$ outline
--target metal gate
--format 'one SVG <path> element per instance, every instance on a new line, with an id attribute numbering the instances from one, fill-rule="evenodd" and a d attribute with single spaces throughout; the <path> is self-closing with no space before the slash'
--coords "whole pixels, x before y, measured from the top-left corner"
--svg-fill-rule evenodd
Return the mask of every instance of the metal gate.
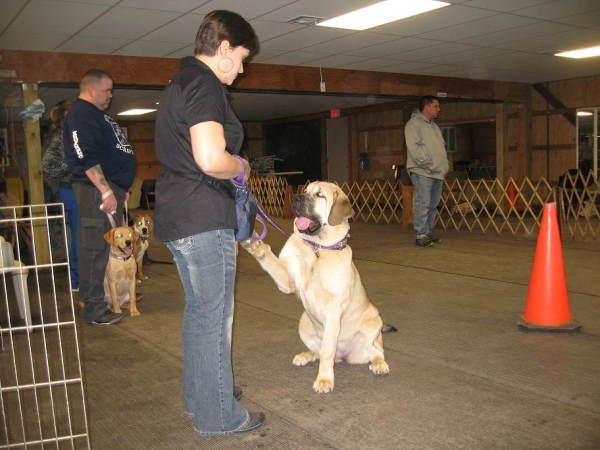
<path id="1" fill-rule="evenodd" d="M 90 448 L 79 348 L 70 280 L 68 259 L 67 228 L 62 203 L 28 206 L 0 207 L 0 269 L 3 300 L 0 314 L 0 449 L 86 449 Z"/>

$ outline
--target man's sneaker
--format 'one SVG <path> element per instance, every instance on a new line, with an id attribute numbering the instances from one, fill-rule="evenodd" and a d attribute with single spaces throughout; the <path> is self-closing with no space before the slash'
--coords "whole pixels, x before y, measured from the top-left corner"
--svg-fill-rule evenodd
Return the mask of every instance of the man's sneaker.
<path id="1" fill-rule="evenodd" d="M 429 247 L 433 246 L 434 243 L 433 242 L 429 237 L 425 236 L 420 238 L 415 239 L 415 243 L 417 246 L 424 247 Z"/>
<path id="2" fill-rule="evenodd" d="M 119 323 L 123 318 L 123 313 L 115 313 L 108 309 L 101 317 L 89 323 L 91 324 L 100 325 L 115 325 Z"/>
<path id="3" fill-rule="evenodd" d="M 441 243 L 441 239 L 433 236 L 434 235 L 428 235 L 428 237 L 431 241 L 433 244 L 437 244 Z"/>

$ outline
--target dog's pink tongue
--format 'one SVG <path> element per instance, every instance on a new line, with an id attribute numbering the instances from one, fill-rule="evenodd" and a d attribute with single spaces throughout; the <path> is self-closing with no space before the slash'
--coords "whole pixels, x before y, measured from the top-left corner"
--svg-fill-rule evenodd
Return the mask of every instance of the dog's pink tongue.
<path id="1" fill-rule="evenodd" d="M 127 255 L 131 255 L 132 251 L 132 249 L 130 248 L 127 248 L 123 249 L 123 252 Z"/>
<path id="2" fill-rule="evenodd" d="M 308 229 L 311 223 L 311 220 L 305 217 L 298 217 L 295 224 L 298 230 L 304 230 Z"/>

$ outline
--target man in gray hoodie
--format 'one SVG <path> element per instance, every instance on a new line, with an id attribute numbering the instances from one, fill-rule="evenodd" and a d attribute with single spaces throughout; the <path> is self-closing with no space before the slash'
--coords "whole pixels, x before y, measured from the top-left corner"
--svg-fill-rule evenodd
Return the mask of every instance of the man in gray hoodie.
<path id="1" fill-rule="evenodd" d="M 441 198 L 444 177 L 449 169 L 445 144 L 440 128 L 434 121 L 440 111 L 440 106 L 438 98 L 431 96 L 426 96 L 420 99 L 419 111 L 414 111 L 404 130 L 407 149 L 407 169 L 414 187 L 414 218 L 415 244 L 422 247 L 429 247 L 441 241 L 432 235 L 437 213 L 437 206 Z"/>

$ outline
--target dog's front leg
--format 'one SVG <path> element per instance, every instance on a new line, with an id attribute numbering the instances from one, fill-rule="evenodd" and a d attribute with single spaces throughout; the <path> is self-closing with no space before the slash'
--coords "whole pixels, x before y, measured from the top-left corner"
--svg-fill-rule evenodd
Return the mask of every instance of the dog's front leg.
<path id="1" fill-rule="evenodd" d="M 337 308 L 332 308 L 330 304 L 325 312 L 324 325 L 324 329 L 321 348 L 319 354 L 320 363 L 318 376 L 313 385 L 314 390 L 318 393 L 326 393 L 332 391 L 334 386 L 334 365 L 338 339 L 341 325 L 341 311 Z"/>
<path id="2" fill-rule="evenodd" d="M 136 279 L 136 266 L 134 265 L 132 269 L 127 269 L 127 275 L 131 280 L 129 289 L 130 303 L 130 316 L 133 317 L 141 315 L 137 308 Z"/>
<path id="3" fill-rule="evenodd" d="M 109 282 L 109 288 L 110 296 L 112 303 L 113 307 L 113 311 L 116 313 L 121 313 L 122 311 L 120 306 L 119 299 L 117 293 L 117 287 L 116 283 L 112 282 Z"/>
<path id="4" fill-rule="evenodd" d="M 269 274 L 276 284 L 280 291 L 287 294 L 296 292 L 296 288 L 294 283 L 290 276 L 286 267 L 273 253 L 269 245 L 257 240 L 250 239 L 241 243 L 244 248 L 256 259 L 264 270 Z"/>

